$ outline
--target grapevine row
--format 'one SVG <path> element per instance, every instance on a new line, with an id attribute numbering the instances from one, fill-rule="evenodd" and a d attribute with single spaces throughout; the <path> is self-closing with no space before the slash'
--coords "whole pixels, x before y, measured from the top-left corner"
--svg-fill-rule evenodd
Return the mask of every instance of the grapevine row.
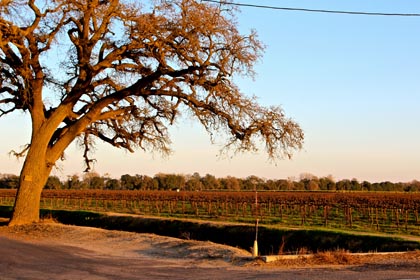
<path id="1" fill-rule="evenodd" d="M 251 221 L 257 218 L 263 223 L 287 225 L 301 225 L 359 228 L 372 228 L 383 231 L 402 230 L 413 232 L 419 231 L 419 225 L 420 193 L 391 193 L 351 192 L 347 193 L 335 192 L 259 192 L 257 197 L 258 203 L 255 203 L 256 194 L 252 192 L 187 192 L 165 191 L 116 191 L 94 190 L 43 190 L 41 204 L 42 208 L 59 209 L 73 209 L 122 212 L 139 214 L 158 215 L 168 215 L 182 217 L 212 218 L 242 221 Z M 0 205 L 10 205 L 14 202 L 15 190 L 0 190 Z"/>

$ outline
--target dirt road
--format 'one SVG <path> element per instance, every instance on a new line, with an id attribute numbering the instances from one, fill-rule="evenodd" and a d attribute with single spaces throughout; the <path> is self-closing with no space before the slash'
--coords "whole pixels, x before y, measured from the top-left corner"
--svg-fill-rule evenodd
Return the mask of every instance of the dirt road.
<path id="1" fill-rule="evenodd" d="M 244 259 L 249 253 L 239 249 L 207 242 L 188 241 L 147 234 L 141 234 L 57 225 L 38 225 L 40 226 L 8 228 L 4 226 L 0 228 L 0 279 L 157 279 L 291 279 L 295 280 L 308 279 L 420 279 L 420 254 L 412 254 L 409 258 L 395 259 L 384 259 L 359 265 L 345 266 L 321 266 L 305 265 L 304 263 L 267 265 Z"/>

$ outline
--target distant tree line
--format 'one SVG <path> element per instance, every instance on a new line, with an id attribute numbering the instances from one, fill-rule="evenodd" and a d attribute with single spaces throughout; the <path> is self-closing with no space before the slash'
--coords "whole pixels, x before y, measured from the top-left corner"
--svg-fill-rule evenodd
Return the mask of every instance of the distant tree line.
<path id="1" fill-rule="evenodd" d="M 185 190 L 189 191 L 212 190 L 228 190 L 233 191 L 248 190 L 295 191 L 383 191 L 406 192 L 415 192 L 420 191 L 420 181 L 414 180 L 410 182 L 402 182 L 396 183 L 387 181 L 373 183 L 366 181 L 359 182 L 357 179 L 345 179 L 336 181 L 332 176 L 319 177 L 306 173 L 300 175 L 299 178 L 277 179 L 265 179 L 254 176 L 250 176 L 246 178 L 238 178 L 230 176 L 219 178 L 209 174 L 202 176 L 198 173 L 190 175 L 158 173 L 152 177 L 145 175 L 132 175 L 126 174 L 117 179 L 106 176 L 101 176 L 93 171 L 80 176 L 76 175 L 69 176 L 63 180 L 56 176 L 50 176 L 44 189 L 94 189 L 117 190 Z M 19 181 L 19 177 L 12 174 L 0 174 L 0 188 L 12 189 L 16 189 Z"/>

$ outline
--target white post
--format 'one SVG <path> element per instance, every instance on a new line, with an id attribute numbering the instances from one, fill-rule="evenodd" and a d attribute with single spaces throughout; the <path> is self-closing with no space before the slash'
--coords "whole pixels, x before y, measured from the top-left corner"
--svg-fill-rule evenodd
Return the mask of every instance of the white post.
<path id="1" fill-rule="evenodd" d="M 259 223 L 258 214 L 258 199 L 256 185 L 255 187 L 255 206 L 256 220 L 255 237 L 252 253 L 253 258 L 254 257 L 258 257 L 258 240 L 257 242 L 258 236 L 258 221 Z"/>
<path id="2" fill-rule="evenodd" d="M 258 257 L 258 243 L 256 239 L 254 242 L 252 253 L 253 258 L 254 257 Z"/>

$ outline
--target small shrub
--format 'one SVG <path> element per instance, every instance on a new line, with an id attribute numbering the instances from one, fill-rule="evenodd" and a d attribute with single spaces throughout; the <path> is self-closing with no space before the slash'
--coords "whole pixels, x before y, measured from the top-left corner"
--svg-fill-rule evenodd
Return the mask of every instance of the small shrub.
<path id="1" fill-rule="evenodd" d="M 313 255 L 313 258 L 316 263 L 327 264 L 338 265 L 349 264 L 354 263 L 355 259 L 355 258 L 349 251 L 343 250 L 339 249 L 341 250 L 330 251 L 318 252 L 317 253 Z"/>
<path id="2" fill-rule="evenodd" d="M 46 214 L 42 216 L 41 215 L 40 222 L 40 223 L 47 224 L 55 224 L 60 222 L 54 217 L 53 216 L 51 212 Z"/>

